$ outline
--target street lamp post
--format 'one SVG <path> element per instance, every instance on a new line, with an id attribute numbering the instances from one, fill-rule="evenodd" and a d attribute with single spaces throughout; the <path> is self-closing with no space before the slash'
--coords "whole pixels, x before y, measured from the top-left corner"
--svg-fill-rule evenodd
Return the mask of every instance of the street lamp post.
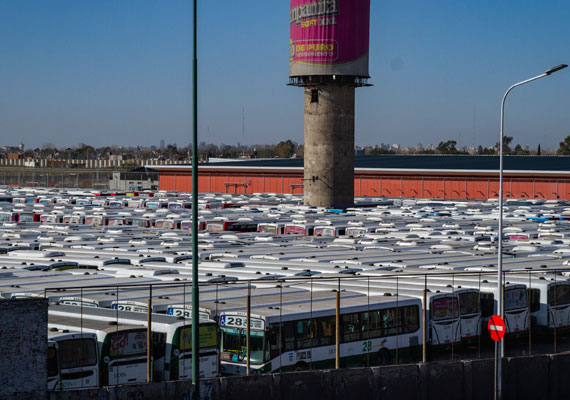
<path id="1" fill-rule="evenodd" d="M 193 129 L 192 142 L 192 356 L 192 383 L 194 387 L 194 394 L 193 398 L 200 400 L 199 373 L 199 350 L 200 346 L 199 341 L 199 317 L 198 313 L 199 307 L 198 265 L 198 89 L 197 33 L 197 0 L 193 0 L 193 59 L 192 63 L 193 119 L 192 125 Z"/>
<path id="2" fill-rule="evenodd" d="M 499 212 L 498 245 L 498 287 L 497 310 L 498 314 L 503 318 L 503 302 L 502 257 L 503 225 L 503 148 L 504 126 L 504 109 L 505 101 L 508 95 L 514 88 L 533 81 L 550 75 L 569 66 L 567 64 L 561 64 L 550 69 L 539 75 L 517 83 L 508 88 L 503 97 L 501 105 L 500 131 L 499 152 L 499 186 Z M 495 396 L 496 400 L 501 400 L 502 396 L 501 368 L 502 364 L 502 359 L 504 355 L 504 347 L 501 339 L 497 344 L 496 352 L 495 356 L 498 361 L 496 367 L 496 375 L 495 380 L 496 384 L 495 391 Z"/>

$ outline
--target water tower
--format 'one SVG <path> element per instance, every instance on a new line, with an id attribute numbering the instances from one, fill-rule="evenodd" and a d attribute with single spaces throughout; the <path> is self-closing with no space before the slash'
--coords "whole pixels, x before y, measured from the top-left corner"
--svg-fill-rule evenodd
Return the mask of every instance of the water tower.
<path id="1" fill-rule="evenodd" d="M 290 17 L 290 64 L 289 85 L 304 87 L 305 92 L 304 119 L 304 202 L 308 205 L 323 207 L 350 207 L 354 201 L 354 132 L 355 88 L 368 85 L 370 0 L 291 0 Z"/>

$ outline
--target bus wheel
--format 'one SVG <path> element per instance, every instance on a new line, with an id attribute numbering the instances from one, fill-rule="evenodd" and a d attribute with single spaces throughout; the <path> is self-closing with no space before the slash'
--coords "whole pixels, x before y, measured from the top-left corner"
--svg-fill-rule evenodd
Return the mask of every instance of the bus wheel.
<path id="1" fill-rule="evenodd" d="M 295 365 L 294 371 L 307 371 L 308 369 L 308 368 L 307 364 L 303 362 L 300 362 Z"/>
<path id="2" fill-rule="evenodd" d="M 390 363 L 390 355 L 387 349 L 382 349 L 377 353 L 376 360 L 377 365 L 378 365 L 382 366 L 391 364 Z"/>

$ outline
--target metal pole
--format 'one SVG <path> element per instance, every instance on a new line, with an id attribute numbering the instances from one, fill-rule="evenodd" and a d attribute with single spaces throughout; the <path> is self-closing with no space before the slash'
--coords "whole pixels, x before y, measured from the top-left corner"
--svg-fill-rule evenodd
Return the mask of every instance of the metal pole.
<path id="1" fill-rule="evenodd" d="M 315 336 L 316 336 L 314 331 L 313 333 L 313 319 L 312 315 L 313 311 L 313 279 L 309 277 L 310 281 L 310 318 L 309 322 L 310 322 L 309 328 L 310 334 L 310 357 L 308 357 L 309 365 L 309 370 L 312 370 L 312 364 L 313 344 L 313 340 Z"/>
<path id="2" fill-rule="evenodd" d="M 279 355 L 280 353 L 279 360 L 279 371 L 281 374 L 282 370 L 282 358 L 283 348 L 282 344 L 283 344 L 282 322 L 282 283 L 280 283 L 279 286 L 280 291 L 279 308 Z"/>
<path id="3" fill-rule="evenodd" d="M 198 316 L 199 306 L 198 269 L 198 163 L 198 116 L 197 65 L 197 0 L 193 0 L 193 137 L 192 160 L 192 328 L 192 382 L 194 386 L 195 399 L 200 399 L 199 380 L 199 328 L 199 320 Z"/>
<path id="4" fill-rule="evenodd" d="M 422 330 L 422 362 L 425 363 L 427 362 L 427 322 L 426 324 L 427 316 L 427 309 L 426 305 L 427 299 L 427 282 L 426 285 L 426 286 L 423 291 L 423 303 Z M 427 274 L 426 276 L 426 281 L 427 281 Z"/>
<path id="5" fill-rule="evenodd" d="M 335 350 L 335 369 L 340 369 L 340 278 L 338 284 L 338 288 L 336 294 L 336 324 L 335 329 L 336 327 Z"/>
<path id="6" fill-rule="evenodd" d="M 530 269 L 528 272 L 529 282 L 527 295 L 528 299 L 528 318 L 529 338 L 528 345 L 529 351 L 528 356 L 532 355 L 532 330 L 531 311 L 532 313 L 531 304 L 531 297 L 532 293 L 531 280 L 531 276 Z"/>
<path id="7" fill-rule="evenodd" d="M 501 104 L 500 131 L 499 152 L 499 215 L 498 260 L 498 288 L 497 309 L 502 319 L 504 315 L 502 311 L 503 296 L 502 273 L 502 251 L 503 229 L 503 152 L 504 122 L 504 109 L 505 101 L 508 95 L 514 88 L 533 81 L 542 78 L 567 67 L 567 65 L 563 64 L 548 70 L 544 73 L 526 80 L 517 83 L 508 88 L 503 97 Z M 496 351 L 496 357 L 501 358 L 496 364 L 495 377 L 497 383 L 495 396 L 497 400 L 501 400 L 502 396 L 502 386 L 501 375 L 502 359 L 504 352 L 502 340 L 497 342 Z"/>
<path id="8" fill-rule="evenodd" d="M 366 326 L 367 332 L 366 338 L 369 342 L 370 344 L 370 323 L 371 319 L 370 310 L 370 277 L 368 277 L 367 280 L 367 312 L 368 318 L 366 322 Z M 371 348 L 368 348 L 366 365 L 368 368 L 370 365 L 370 354 Z"/>
<path id="9" fill-rule="evenodd" d="M 556 273 L 555 271 L 554 278 L 554 313 L 553 315 L 554 331 L 553 339 L 554 343 L 554 353 L 557 353 L 557 288 L 556 277 Z"/>
<path id="10" fill-rule="evenodd" d="M 250 375 L 250 329 L 251 307 L 251 282 L 248 282 L 248 292 L 246 306 L 247 319 L 246 332 L 246 375 Z"/>
<path id="11" fill-rule="evenodd" d="M 147 316 L 147 378 L 147 382 L 151 382 L 152 380 L 152 331 L 152 285 L 149 285 L 149 294 Z"/>

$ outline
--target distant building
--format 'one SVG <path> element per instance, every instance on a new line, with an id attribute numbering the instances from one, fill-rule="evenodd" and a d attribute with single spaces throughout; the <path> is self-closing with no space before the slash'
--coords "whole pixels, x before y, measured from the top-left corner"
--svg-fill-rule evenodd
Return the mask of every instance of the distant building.
<path id="1" fill-rule="evenodd" d="M 110 190 L 125 191 L 156 190 L 157 190 L 159 181 L 158 182 L 159 175 L 156 169 L 141 167 L 140 168 L 136 168 L 127 172 L 114 172 L 112 178 L 109 182 L 109 186 Z"/>

